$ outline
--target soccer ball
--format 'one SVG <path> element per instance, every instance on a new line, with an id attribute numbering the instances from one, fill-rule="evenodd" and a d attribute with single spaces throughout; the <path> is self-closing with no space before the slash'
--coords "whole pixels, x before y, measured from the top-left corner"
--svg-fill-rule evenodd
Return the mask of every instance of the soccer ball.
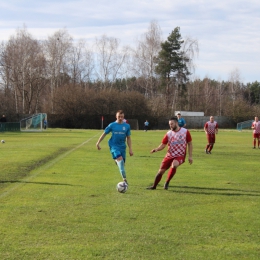
<path id="1" fill-rule="evenodd" d="M 1 140 L 1 143 L 5 143 L 5 140 Z"/>
<path id="2" fill-rule="evenodd" d="M 125 193 L 127 191 L 128 187 L 127 183 L 125 182 L 119 182 L 116 187 L 117 191 L 121 193 Z"/>

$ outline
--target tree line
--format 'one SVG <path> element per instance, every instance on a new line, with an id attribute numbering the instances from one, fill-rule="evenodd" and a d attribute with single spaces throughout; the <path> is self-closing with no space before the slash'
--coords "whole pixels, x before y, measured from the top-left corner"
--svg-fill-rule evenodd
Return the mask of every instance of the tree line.
<path id="1" fill-rule="evenodd" d="M 199 45 L 197 40 L 190 37 L 182 38 L 179 26 L 174 28 L 165 41 L 162 37 L 162 32 L 159 25 L 156 21 L 151 21 L 147 31 L 138 38 L 134 47 L 126 46 L 121 46 L 119 39 L 105 35 L 100 36 L 91 44 L 83 40 L 75 41 L 66 29 L 60 29 L 45 40 L 37 40 L 28 32 L 27 28 L 18 29 L 7 41 L 0 44 L 0 111 L 10 117 L 19 114 L 33 114 L 43 112 L 49 114 L 61 115 L 65 118 L 75 118 L 80 115 L 114 115 L 117 109 L 123 109 L 128 117 L 134 117 L 138 115 L 149 117 L 167 117 L 174 114 L 175 110 L 190 111 L 202 111 L 207 115 L 228 116 L 236 120 L 259 114 L 260 102 L 260 82 L 254 82 L 243 84 L 240 79 L 240 73 L 236 70 L 230 73 L 229 81 L 223 81 L 207 78 L 200 79 L 191 77 L 195 71 L 195 60 L 199 52 Z"/>

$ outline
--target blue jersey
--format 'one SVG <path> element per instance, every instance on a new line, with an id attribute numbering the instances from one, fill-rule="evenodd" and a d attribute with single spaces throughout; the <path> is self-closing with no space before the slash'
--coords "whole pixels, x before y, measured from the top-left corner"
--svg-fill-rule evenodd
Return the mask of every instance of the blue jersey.
<path id="1" fill-rule="evenodd" d="M 185 118 L 181 118 L 179 119 L 178 120 L 178 124 L 181 128 L 182 127 L 186 124 L 186 121 L 183 119 Z"/>
<path id="2" fill-rule="evenodd" d="M 126 137 L 131 135 L 130 125 L 126 123 L 124 123 L 120 124 L 116 122 L 112 122 L 106 127 L 104 131 L 106 134 L 111 133 L 112 133 L 112 135 L 108 142 L 111 151 L 115 149 L 124 150 L 126 149 L 126 145 L 125 140 L 126 142 Z"/>

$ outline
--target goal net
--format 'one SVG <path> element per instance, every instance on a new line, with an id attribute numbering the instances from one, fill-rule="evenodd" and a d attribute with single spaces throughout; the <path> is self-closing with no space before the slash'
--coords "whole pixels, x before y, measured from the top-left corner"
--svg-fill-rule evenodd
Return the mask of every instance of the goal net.
<path id="1" fill-rule="evenodd" d="M 247 120 L 249 121 L 240 122 L 242 123 L 237 123 L 237 129 L 238 131 L 242 131 L 242 129 L 246 129 L 247 127 L 247 129 L 251 128 L 252 124 L 252 122 L 255 120 Z"/>
<path id="2" fill-rule="evenodd" d="M 44 120 L 47 120 L 47 114 L 43 113 L 38 113 L 40 114 L 36 114 L 21 120 L 20 123 L 20 130 L 23 131 L 42 131 L 44 127 Z"/>

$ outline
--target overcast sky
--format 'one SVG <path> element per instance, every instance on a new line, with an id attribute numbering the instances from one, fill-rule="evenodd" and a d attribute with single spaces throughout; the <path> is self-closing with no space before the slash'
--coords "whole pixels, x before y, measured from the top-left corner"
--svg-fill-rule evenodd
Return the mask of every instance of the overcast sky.
<path id="1" fill-rule="evenodd" d="M 254 0 L 178 0 L 133 0 L 129 1 L 123 0 L 40 0 L 0 0 L 0 41 L 7 40 L 16 33 L 16 29 L 26 26 L 29 33 L 36 39 L 46 39 L 57 30 L 66 28 L 71 36 L 76 40 L 82 38 L 92 44 L 95 37 L 99 37 L 105 34 L 110 37 L 120 38 L 121 45 L 130 45 L 134 46 L 136 38 L 147 32 L 149 25 L 153 20 L 157 21 L 163 32 L 163 40 L 167 40 L 168 35 L 178 26 L 183 38 L 188 36 L 198 40 L 200 52 L 195 61 L 196 66 L 195 77 L 202 79 L 207 76 L 217 80 L 228 80 L 232 72 L 238 71 L 240 75 L 240 80 L 246 83 L 256 81 L 260 82 L 260 0 Z"/>

